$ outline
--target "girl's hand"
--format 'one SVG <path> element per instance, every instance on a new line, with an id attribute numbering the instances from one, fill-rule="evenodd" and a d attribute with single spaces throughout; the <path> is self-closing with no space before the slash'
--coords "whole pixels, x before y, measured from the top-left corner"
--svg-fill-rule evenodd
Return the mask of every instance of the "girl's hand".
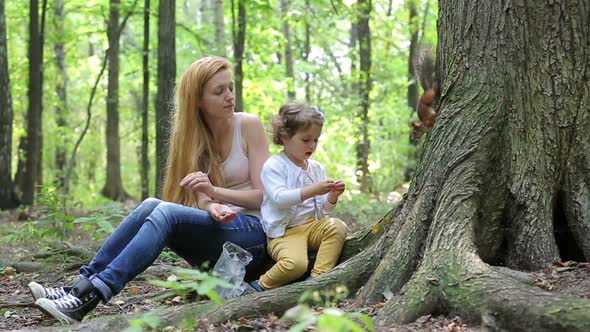
<path id="1" fill-rule="evenodd" d="M 237 215 L 237 213 L 230 209 L 227 205 L 216 203 L 211 203 L 209 206 L 209 211 L 208 211 L 212 218 L 222 223 L 228 223 L 232 221 Z"/>
<path id="2" fill-rule="evenodd" d="M 180 183 L 180 186 L 188 190 L 199 192 L 201 192 L 210 197 L 214 198 L 215 191 L 215 187 L 211 183 L 209 178 L 207 174 L 200 171 L 196 172 L 190 173 L 183 178 Z"/>
<path id="3" fill-rule="evenodd" d="M 339 180 L 334 183 L 334 184 L 333 188 L 329 191 L 328 196 L 328 201 L 333 204 L 336 204 L 338 198 L 345 190 L 345 184 L 343 181 Z"/>
<path id="4" fill-rule="evenodd" d="M 333 180 L 323 180 L 313 184 L 314 188 L 314 193 L 316 196 L 325 194 L 329 192 L 333 189 L 335 184 Z"/>

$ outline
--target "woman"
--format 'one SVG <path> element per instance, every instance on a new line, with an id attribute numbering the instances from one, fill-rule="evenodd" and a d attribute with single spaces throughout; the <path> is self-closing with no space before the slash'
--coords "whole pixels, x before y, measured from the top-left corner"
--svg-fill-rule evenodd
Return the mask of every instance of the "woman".
<path id="1" fill-rule="evenodd" d="M 33 282 L 29 286 L 38 306 L 48 314 L 64 322 L 81 321 L 86 314 L 95 308 L 101 299 L 105 303 L 122 290 L 126 284 L 152 264 L 166 245 L 192 265 L 197 266 L 206 261 L 215 262 L 221 254 L 223 242 L 230 241 L 249 251 L 255 259 L 247 266 L 248 272 L 257 269 L 266 251 L 266 238 L 260 222 L 260 208 L 262 197 L 260 174 L 262 166 L 268 157 L 268 146 L 261 120 L 254 115 L 234 112 L 234 99 L 231 63 L 220 57 L 206 57 L 192 63 L 183 74 L 178 85 L 174 121 L 171 131 L 168 159 L 162 199 L 148 198 L 121 223 L 88 265 L 81 267 L 79 281 L 71 287 L 47 288 Z"/>

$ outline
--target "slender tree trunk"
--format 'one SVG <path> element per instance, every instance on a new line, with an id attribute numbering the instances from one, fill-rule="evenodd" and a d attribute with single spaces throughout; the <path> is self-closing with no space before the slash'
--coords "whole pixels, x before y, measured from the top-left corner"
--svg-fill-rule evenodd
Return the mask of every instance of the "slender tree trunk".
<path id="1" fill-rule="evenodd" d="M 141 181 L 141 194 L 142 200 L 146 199 L 149 195 L 149 132 L 148 128 L 149 100 L 149 33 L 150 29 L 149 25 L 150 17 L 150 0 L 144 0 L 144 24 L 143 47 L 143 73 L 142 108 L 142 127 L 141 150 L 141 165 L 140 169 Z"/>
<path id="2" fill-rule="evenodd" d="M 175 0 L 165 0 L 159 2 L 158 59 L 158 88 L 156 102 L 156 187 L 156 191 L 160 196 L 163 182 L 168 146 L 167 142 L 169 138 L 170 124 L 172 111 L 174 86 L 176 75 L 175 29 Z"/>
<path id="3" fill-rule="evenodd" d="M 310 22 L 306 18 L 305 23 L 305 38 L 302 58 L 305 63 L 309 63 L 309 55 L 311 51 L 311 26 Z M 304 81 L 305 97 L 306 102 L 311 102 L 311 75 L 307 70 L 304 75 L 305 75 Z M 310 1 L 306 0 L 306 7 L 310 7 Z"/>
<path id="4" fill-rule="evenodd" d="M 289 15 L 290 9 L 290 0 L 281 0 L 282 25 L 282 29 L 284 41 L 285 67 L 285 71 L 287 87 L 287 96 L 289 100 L 294 100 L 296 96 L 295 91 L 294 63 L 292 46 Z"/>
<path id="5" fill-rule="evenodd" d="M 246 14 L 246 0 L 237 0 L 238 11 L 236 20 L 234 4 L 236 0 L 232 0 L 232 27 L 234 58 L 234 87 L 235 109 L 236 112 L 240 112 L 244 110 L 243 99 L 243 57 L 245 46 L 245 41 L 247 21 Z"/>
<path id="6" fill-rule="evenodd" d="M 360 68 L 359 75 L 359 98 L 360 103 L 357 117 L 360 121 L 359 139 L 357 143 L 357 169 L 359 173 L 358 177 L 360 186 L 359 189 L 363 192 L 368 192 L 370 188 L 369 178 L 368 159 L 370 151 L 370 146 L 369 131 L 370 121 L 368 113 L 370 107 L 371 75 L 371 39 L 369 23 L 370 14 L 372 7 L 371 0 L 358 0 L 358 21 L 359 55 Z"/>
<path id="7" fill-rule="evenodd" d="M 410 38 L 408 64 L 408 81 L 409 81 L 407 94 L 408 106 L 410 114 L 414 115 L 417 106 L 420 86 L 416 80 L 416 76 L 414 71 L 413 60 L 415 59 L 419 45 L 419 40 L 420 30 L 416 26 L 416 21 L 418 17 L 418 14 L 416 6 L 416 1 L 412 0 L 407 0 L 406 4 L 409 14 Z M 409 182 L 414 172 L 414 168 L 409 166 L 407 167 L 404 173 L 404 180 Z M 410 144 L 416 146 L 419 141 L 410 139 Z M 414 157 L 418 158 L 418 151 L 416 151 Z"/>
<path id="8" fill-rule="evenodd" d="M 350 33 L 350 38 L 349 42 L 348 47 L 350 62 L 350 83 L 348 95 L 352 96 L 356 96 L 357 94 L 359 84 L 358 79 L 358 52 L 357 48 L 358 42 L 358 34 L 359 32 L 358 23 L 356 19 L 351 20 Z M 336 58 L 333 55 L 332 58 Z M 333 61 L 336 63 L 338 61 Z"/>
<path id="9" fill-rule="evenodd" d="M 212 10 L 211 1 L 213 0 L 201 0 L 200 3 L 199 11 L 200 21 L 200 27 L 203 28 L 211 26 L 212 22 L 213 22 L 212 15 Z"/>
<path id="10" fill-rule="evenodd" d="M 47 0 L 43 0 L 42 3 L 41 15 L 40 32 L 40 54 L 41 64 L 40 83 L 41 115 L 43 108 L 43 88 L 44 56 L 44 52 L 45 32 L 47 12 Z M 40 128 L 38 136 L 39 142 L 39 156 L 37 160 L 37 174 L 35 182 L 37 186 L 43 186 L 43 126 L 42 115 L 41 117 L 40 124 Z"/>
<path id="11" fill-rule="evenodd" d="M 56 80 L 56 85 L 55 89 L 58 100 L 55 105 L 55 118 L 57 129 L 59 136 L 58 138 L 59 142 L 56 146 L 55 155 L 55 178 L 54 183 L 59 188 L 63 188 L 64 184 L 64 178 L 66 171 L 66 152 L 67 142 L 66 138 L 67 124 L 67 76 L 65 58 L 65 43 L 64 45 L 65 32 L 64 28 L 65 22 L 64 0 L 56 0 L 54 11 L 54 27 L 56 38 L 54 45 L 54 57 L 59 74 Z"/>
<path id="12" fill-rule="evenodd" d="M 22 200 L 24 204 L 33 204 L 35 195 L 35 184 L 38 176 L 39 168 L 38 169 L 41 150 L 41 139 L 40 141 L 42 126 L 41 122 L 42 110 L 42 88 L 41 84 L 42 70 L 41 38 L 39 24 L 39 5 L 38 0 L 30 0 L 29 30 L 29 45 L 28 49 L 29 71 L 28 96 L 29 104 L 27 115 L 27 130 L 26 147 L 24 155 L 24 169 L 22 170 L 23 184 L 22 191 L 23 193 Z"/>
<path id="13" fill-rule="evenodd" d="M 217 50 L 217 54 L 220 56 L 225 57 L 226 52 L 225 47 L 225 40 L 224 35 L 225 33 L 224 14 L 223 8 L 224 2 L 223 0 L 213 0 L 214 17 L 215 35 L 215 43 Z"/>
<path id="14" fill-rule="evenodd" d="M 130 196 L 124 191 L 121 174 L 121 158 L 120 149 L 118 96 L 119 82 L 119 41 L 121 33 L 119 29 L 120 5 L 120 0 L 110 0 L 110 5 L 108 27 L 108 32 L 109 48 L 107 52 L 108 62 L 108 66 L 107 107 L 107 114 L 106 137 L 107 153 L 106 182 L 102 190 L 102 195 L 113 200 L 122 201 Z"/>
<path id="15" fill-rule="evenodd" d="M 14 184 L 12 180 L 12 125 L 13 115 L 11 93 L 11 88 L 8 69 L 8 55 L 6 35 L 5 5 L 4 0 L 0 0 L 0 209 L 12 209 L 18 207 L 20 203 L 15 193 Z"/>

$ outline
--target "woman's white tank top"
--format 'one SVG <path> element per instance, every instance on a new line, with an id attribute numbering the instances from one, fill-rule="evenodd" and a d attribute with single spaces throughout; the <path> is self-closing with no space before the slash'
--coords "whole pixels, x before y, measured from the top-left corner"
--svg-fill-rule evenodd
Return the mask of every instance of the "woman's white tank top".
<path id="1" fill-rule="evenodd" d="M 248 158 L 244 150 L 242 142 L 241 124 L 242 116 L 244 114 L 237 112 L 234 116 L 234 126 L 232 144 L 229 155 L 222 164 L 223 176 L 226 188 L 236 190 L 247 190 L 252 189 L 251 179 L 250 178 Z M 227 203 L 226 204 L 234 211 L 250 215 L 254 215 L 260 218 L 260 210 L 250 210 Z"/>

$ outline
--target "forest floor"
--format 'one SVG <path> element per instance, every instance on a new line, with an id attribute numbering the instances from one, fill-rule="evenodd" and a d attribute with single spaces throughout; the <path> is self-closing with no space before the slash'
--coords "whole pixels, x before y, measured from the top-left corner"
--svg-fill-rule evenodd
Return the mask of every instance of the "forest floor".
<path id="1" fill-rule="evenodd" d="M 39 248 L 39 242 L 20 240 L 12 243 L 0 242 L 0 331 L 27 330 L 34 331 L 43 327 L 60 326 L 59 322 L 45 315 L 36 308 L 27 287 L 28 282 L 34 280 L 45 285 L 67 285 L 77 274 L 77 268 L 80 264 L 74 263 L 63 257 L 49 266 L 50 270 L 43 270 L 31 272 L 18 272 L 7 266 L 5 262 L 26 261 L 38 253 L 42 252 L 47 248 Z M 109 315 L 129 315 L 147 312 L 159 306 L 172 306 L 182 304 L 183 299 L 170 297 L 156 300 L 155 296 L 162 294 L 164 289 L 138 278 L 128 284 L 124 290 L 107 304 L 100 304 L 86 320 Z M 532 278 L 537 286 L 556 294 L 566 294 L 584 298 L 590 298 L 590 263 L 557 262 L 539 271 L 531 273 Z M 381 326 L 376 316 L 382 304 L 376 304 L 365 308 L 355 308 L 354 312 L 360 312 L 372 317 L 377 331 L 394 331 L 398 332 L 415 331 L 448 331 L 473 332 L 486 330 L 478 325 L 473 326 L 463 322 L 461 318 L 456 316 L 424 316 L 410 324 L 390 326 Z M 228 321 L 222 324 L 211 324 L 205 320 L 198 321 L 193 331 L 289 331 L 290 325 L 278 316 L 272 314 L 261 317 L 244 317 L 234 321 Z M 81 233 L 74 233 L 66 241 L 60 242 L 63 247 L 97 248 L 100 244 Z M 1 212 L 0 217 L 0 227 L 23 222 L 17 220 L 19 216 L 13 213 Z M 346 312 L 354 311 L 346 300 L 339 304 L 338 308 Z M 190 331 L 169 326 L 165 331 Z M 171 263 L 160 258 L 154 263 L 165 265 Z M 182 262 L 174 262 L 178 267 L 188 267 Z M 317 313 L 321 312 L 321 308 L 314 308 Z M 166 327 L 159 327 L 160 332 Z"/>

